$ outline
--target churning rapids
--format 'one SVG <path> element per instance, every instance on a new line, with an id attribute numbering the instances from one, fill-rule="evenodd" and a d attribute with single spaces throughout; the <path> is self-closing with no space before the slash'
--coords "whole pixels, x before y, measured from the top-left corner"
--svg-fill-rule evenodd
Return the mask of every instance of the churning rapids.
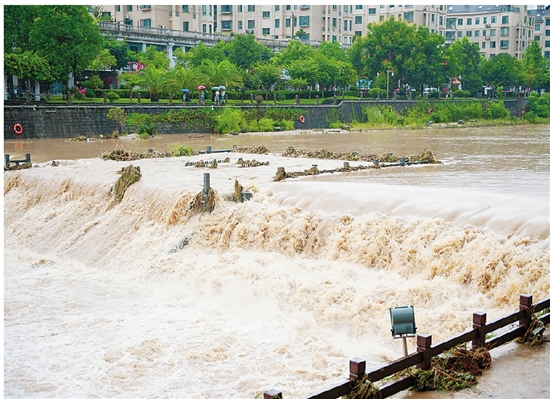
<path id="1" fill-rule="evenodd" d="M 433 334 L 434 344 L 470 328 L 473 311 L 486 311 L 489 321 L 516 310 L 520 294 L 532 294 L 535 302 L 547 298 L 550 292 L 550 128 L 528 127 L 324 134 L 256 136 L 271 153 L 266 155 L 229 153 L 120 162 L 100 160 L 99 152 L 82 159 L 60 159 L 57 168 L 47 159 L 31 169 L 5 172 L 4 183 L 4 395 L 11 398 L 47 397 L 194 398 L 253 398 L 259 392 L 276 387 L 287 398 L 298 398 L 347 379 L 349 358 L 365 358 L 369 369 L 402 356 L 402 343 L 391 338 L 389 307 L 414 305 L 418 332 Z M 282 147 L 289 145 L 302 149 L 352 150 L 368 154 L 392 152 L 400 156 L 430 148 L 443 165 L 410 166 L 273 181 L 277 167 L 283 166 L 287 172 L 308 170 L 314 162 L 321 170 L 341 167 L 343 161 L 281 157 Z M 192 198 L 201 191 L 205 172 L 218 198 L 213 212 L 195 215 L 188 211 Z M 128 188 L 121 203 L 114 203 L 111 191 L 123 166 L 140 166 L 143 178 Z M 207 142 L 214 149 L 251 145 L 251 134 Z M 223 199 L 233 193 L 235 179 L 253 194 L 251 201 L 237 203 Z M 185 166 L 186 161 L 221 159 L 231 158 L 214 170 Z M 269 162 L 269 166 L 239 168 L 237 158 Z"/>

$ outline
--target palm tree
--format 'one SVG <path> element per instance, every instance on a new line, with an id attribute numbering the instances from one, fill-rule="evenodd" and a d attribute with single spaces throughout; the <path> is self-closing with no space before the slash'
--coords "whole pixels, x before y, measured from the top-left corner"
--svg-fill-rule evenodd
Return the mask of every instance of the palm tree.
<path id="1" fill-rule="evenodd" d="M 166 73 L 161 69 L 156 68 L 153 64 L 139 71 L 144 74 L 143 75 L 144 80 L 143 87 L 149 90 L 150 96 L 151 101 L 158 101 L 158 96 L 163 90 L 164 83 L 166 79 Z"/>
<path id="2" fill-rule="evenodd" d="M 224 60 L 217 64 L 209 59 L 204 59 L 199 68 L 199 69 L 206 80 L 206 85 L 211 87 L 223 85 L 226 87 L 240 87 L 242 84 L 242 78 L 235 65 L 228 60 Z"/>
<path id="3" fill-rule="evenodd" d="M 204 79 L 198 69 L 187 69 L 182 66 L 176 66 L 166 74 L 162 89 L 165 91 L 174 95 L 179 95 L 181 89 L 187 88 L 193 92 L 195 89 Z"/>

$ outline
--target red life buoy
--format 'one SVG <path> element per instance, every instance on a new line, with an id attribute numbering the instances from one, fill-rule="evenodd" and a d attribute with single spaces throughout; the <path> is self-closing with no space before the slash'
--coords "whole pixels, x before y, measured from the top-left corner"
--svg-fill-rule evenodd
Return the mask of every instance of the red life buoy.
<path id="1" fill-rule="evenodd" d="M 15 134 L 19 135 L 22 134 L 23 130 L 22 126 L 21 125 L 21 124 L 16 123 L 18 124 L 15 124 L 13 128 L 15 133 Z"/>
<path id="2" fill-rule="evenodd" d="M 300 115 L 299 119 L 300 123 L 304 123 L 305 119 L 306 118 L 302 115 Z"/>
<path id="3" fill-rule="evenodd" d="M 433 111 L 432 109 L 429 109 L 428 112 L 430 115 L 434 112 Z"/>

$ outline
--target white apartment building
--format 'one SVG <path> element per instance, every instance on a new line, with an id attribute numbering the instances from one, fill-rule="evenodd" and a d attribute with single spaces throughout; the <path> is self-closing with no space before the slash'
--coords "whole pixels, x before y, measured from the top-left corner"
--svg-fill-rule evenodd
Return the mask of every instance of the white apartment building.
<path id="1" fill-rule="evenodd" d="M 506 52 L 518 58 L 533 39 L 533 32 L 535 16 L 527 14 L 527 6 L 485 6 L 437 5 L 341 5 L 165 5 L 102 5 L 104 11 L 108 13 L 114 21 L 135 26 L 225 35 L 250 33 L 258 38 L 273 39 L 288 39 L 297 35 L 312 42 L 335 41 L 346 47 L 351 45 L 355 36 L 365 35 L 369 22 L 382 22 L 392 17 L 427 27 L 431 33 L 438 33 L 445 37 L 447 44 L 462 37 L 477 42 L 483 55 L 489 58 L 501 52 Z"/>
<path id="2" fill-rule="evenodd" d="M 550 62 L 550 6 L 537 6 L 536 10 L 529 10 L 529 15 L 534 18 L 534 40 L 539 42 L 540 46 L 541 46 L 543 55 L 547 62 Z"/>

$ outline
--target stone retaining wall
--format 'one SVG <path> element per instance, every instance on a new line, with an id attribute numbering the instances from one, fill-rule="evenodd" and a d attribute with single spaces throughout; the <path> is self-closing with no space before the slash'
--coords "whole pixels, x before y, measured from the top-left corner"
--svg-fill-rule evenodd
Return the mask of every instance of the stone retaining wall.
<path id="1" fill-rule="evenodd" d="M 183 105 L 91 105 L 87 106 L 79 105 L 47 105 L 43 103 L 35 105 L 4 105 L 4 140 L 19 138 L 72 138 L 83 135 L 87 137 L 111 134 L 115 127 L 114 122 L 106 117 L 110 108 L 121 107 L 128 113 L 134 112 L 154 114 L 163 113 L 171 109 L 179 110 Z M 321 129 L 328 128 L 332 120 L 350 124 L 353 120 L 364 121 L 361 107 L 388 104 L 399 110 L 414 106 L 415 101 L 403 100 L 382 100 L 348 101 L 344 100 L 335 105 L 331 104 L 315 105 L 283 105 L 277 106 L 301 109 L 303 117 L 303 122 L 295 121 L 295 129 Z M 203 133 L 212 133 L 189 128 L 178 124 L 159 124 L 158 129 L 160 134 Z M 522 99 L 506 100 L 505 105 L 513 116 L 520 117 L 528 100 Z M 13 126 L 18 123 L 23 126 L 23 133 L 19 135 L 15 134 Z M 242 109 L 256 108 L 254 105 L 241 105 Z M 185 107 L 188 109 L 199 108 L 195 105 Z M 276 107 L 276 105 L 262 105 L 262 107 Z"/>

